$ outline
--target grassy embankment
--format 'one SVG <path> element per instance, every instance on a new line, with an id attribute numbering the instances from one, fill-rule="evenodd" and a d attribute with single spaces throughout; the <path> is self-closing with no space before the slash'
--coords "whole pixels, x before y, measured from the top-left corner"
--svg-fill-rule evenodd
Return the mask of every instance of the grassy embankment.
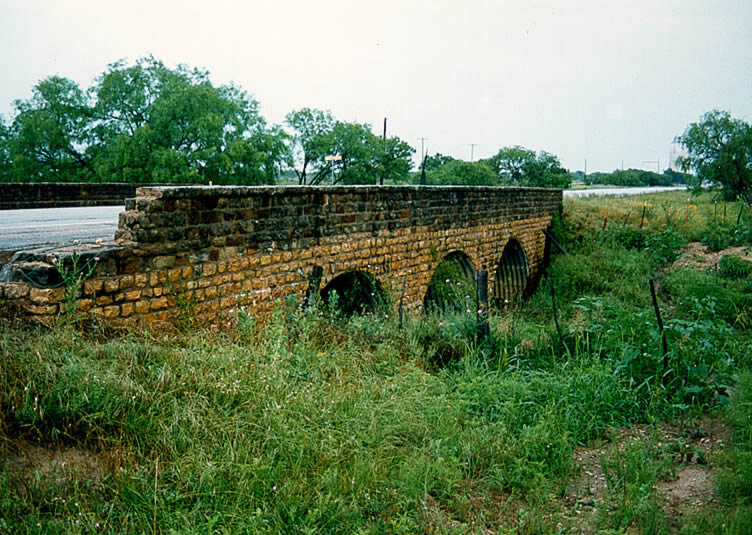
<path id="1" fill-rule="evenodd" d="M 409 318 L 400 332 L 393 315 L 346 319 L 318 310 L 303 313 L 291 303 L 282 303 L 263 328 L 241 313 L 234 328 L 222 333 L 193 332 L 171 335 L 145 332 L 113 337 L 81 333 L 66 327 L 49 330 L 2 327 L 0 346 L 0 533 L 547 533 L 593 531 L 620 533 L 632 526 L 645 533 L 745 533 L 752 521 L 752 284 L 747 264 L 725 259 L 715 271 L 671 266 L 688 240 L 703 240 L 716 247 L 751 243 L 752 218 L 747 210 L 736 227 L 737 205 L 728 205 L 726 223 L 708 196 L 693 197 L 687 209 L 686 192 L 638 198 L 566 200 L 564 217 L 555 230 L 571 256 L 556 255 L 536 295 L 491 318 L 491 339 L 478 345 L 473 316 Z M 668 511 L 655 488 L 698 460 L 715 475 L 714 501 L 678 517 Z M 694 445 L 708 418 L 729 425 L 724 447 L 706 453 Z M 603 481 L 600 489 L 585 483 L 576 453 L 595 446 Z M 669 352 L 665 356 L 647 282 L 655 279 Z M 562 336 L 556 333 L 549 285 L 554 285 Z M 618 439 L 628 427 L 641 429 L 641 439 L 626 444 Z M 667 425 L 676 432 L 665 441 Z M 449 354 L 456 360 L 440 367 Z"/>

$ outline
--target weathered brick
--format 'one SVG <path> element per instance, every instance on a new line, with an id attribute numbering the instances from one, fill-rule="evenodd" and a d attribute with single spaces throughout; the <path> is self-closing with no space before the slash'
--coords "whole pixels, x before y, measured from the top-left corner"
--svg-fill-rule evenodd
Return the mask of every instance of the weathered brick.
<path id="1" fill-rule="evenodd" d="M 124 299 L 128 301 L 135 301 L 141 298 L 142 292 L 141 290 L 129 290 L 131 291 L 124 292 Z"/>
<path id="2" fill-rule="evenodd" d="M 34 316 L 39 316 L 52 315 L 58 313 L 58 305 L 48 305 L 28 304 L 24 304 L 23 309 L 28 313 Z"/>
<path id="3" fill-rule="evenodd" d="M 63 300 L 65 296 L 65 289 L 61 287 L 62 288 L 51 289 L 31 288 L 29 296 L 32 301 L 37 304 L 45 304 L 56 303 Z"/>
<path id="4" fill-rule="evenodd" d="M 92 295 L 97 292 L 101 292 L 103 288 L 103 281 L 99 279 L 91 279 L 84 281 L 83 287 L 83 291 L 84 295 L 88 296 Z"/>
<path id="5" fill-rule="evenodd" d="M 153 299 L 150 304 L 150 308 L 152 311 L 166 308 L 168 306 L 168 302 L 166 298 L 167 297 L 159 297 L 161 298 Z"/>
<path id="6" fill-rule="evenodd" d="M 146 314 L 150 309 L 150 302 L 145 300 L 141 300 L 143 301 L 138 301 L 134 303 L 134 307 L 135 313 L 140 314 Z"/>
<path id="7" fill-rule="evenodd" d="M 109 294 L 114 293 L 118 291 L 120 286 L 120 281 L 117 279 L 110 279 L 104 281 L 103 290 L 104 292 Z"/>

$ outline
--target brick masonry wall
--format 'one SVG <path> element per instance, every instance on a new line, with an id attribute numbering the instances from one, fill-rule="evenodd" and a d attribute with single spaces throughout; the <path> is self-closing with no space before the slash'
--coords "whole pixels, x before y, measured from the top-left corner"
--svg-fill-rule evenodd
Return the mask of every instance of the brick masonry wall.
<path id="1" fill-rule="evenodd" d="M 126 199 L 135 195 L 138 184 L 112 183 L 1 183 L 0 188 L 0 210 L 66 207 L 99 206 L 115 206 L 124 204 Z"/>
<path id="2" fill-rule="evenodd" d="M 66 266 L 98 258 L 96 273 L 84 282 L 75 297 L 77 310 L 101 317 L 114 326 L 128 327 L 146 323 L 187 323 L 218 324 L 227 320 L 242 305 L 260 317 L 270 313 L 276 300 L 291 295 L 302 302 L 314 265 L 323 267 L 322 288 L 339 274 L 357 270 L 369 273 L 395 303 L 405 282 L 405 306 L 410 310 L 420 310 L 430 280 L 441 259 L 454 250 L 466 253 L 476 270 L 485 269 L 492 275 L 510 238 L 518 240 L 524 248 L 532 282 L 541 275 L 546 242 L 544 232 L 561 205 L 562 190 L 487 187 L 343 186 L 339 187 L 140 187 L 121 215 L 115 243 L 72 250 L 19 253 L 0 281 L 0 314 L 25 316 L 38 321 L 52 321 L 66 305 L 66 287 L 37 288 L 28 278 L 46 278 L 48 286 L 56 286 L 54 259 Z"/>

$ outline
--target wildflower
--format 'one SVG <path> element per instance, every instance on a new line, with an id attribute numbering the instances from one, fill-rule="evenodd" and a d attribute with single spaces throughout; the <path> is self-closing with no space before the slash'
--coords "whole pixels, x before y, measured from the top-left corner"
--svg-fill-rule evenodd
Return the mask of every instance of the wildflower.
<path id="1" fill-rule="evenodd" d="M 444 324 L 443 322 L 439 322 L 438 326 L 441 327 L 445 326 L 444 325 Z"/>
<path id="2" fill-rule="evenodd" d="M 450 283 L 450 279 L 448 277 L 445 281 L 445 283 L 448 283 L 446 284 Z"/>
<path id="3" fill-rule="evenodd" d="M 57 257 L 54 257 L 51 262 L 52 262 L 53 265 L 57 264 L 58 260 Z"/>

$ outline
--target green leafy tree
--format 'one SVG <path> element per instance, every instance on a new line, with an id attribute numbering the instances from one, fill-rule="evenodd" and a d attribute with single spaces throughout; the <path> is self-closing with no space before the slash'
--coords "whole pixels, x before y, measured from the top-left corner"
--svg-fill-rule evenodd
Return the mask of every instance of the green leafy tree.
<path id="1" fill-rule="evenodd" d="M 470 162 L 459 160 L 450 159 L 445 163 L 437 168 L 427 171 L 427 183 L 441 185 L 496 185 L 499 181 L 498 177 L 493 168 L 488 162 L 483 160 L 474 162 Z"/>
<path id="2" fill-rule="evenodd" d="M 101 175 L 130 182 L 207 182 L 249 184 L 273 182 L 279 175 L 282 164 L 289 158 L 281 129 L 268 129 L 258 110 L 258 103 L 245 92 L 233 86 L 213 87 L 207 72 L 180 66 L 172 70 L 152 58 L 143 58 L 131 67 L 121 62 L 110 65 L 108 71 L 100 77 L 92 92 L 96 97 L 96 130 L 100 144 L 97 155 L 97 170 Z"/>
<path id="3" fill-rule="evenodd" d="M 209 181 L 231 184 L 274 183 L 291 159 L 284 132 L 279 127 L 268 127 L 260 115 L 257 101 L 235 86 L 213 86 L 207 72 L 182 66 L 172 69 L 149 56 L 130 66 L 121 61 L 110 65 L 88 92 L 84 92 L 72 81 L 55 75 L 42 81 L 35 87 L 31 100 L 15 102 L 15 115 L 11 125 L 0 132 L 0 180 L 103 181 L 192 183 Z"/>
<path id="4" fill-rule="evenodd" d="M 535 152 L 520 146 L 506 147 L 499 150 L 489 161 L 496 171 L 500 179 L 504 182 L 510 184 L 521 184 L 527 173 L 527 169 L 535 162 L 536 157 Z"/>
<path id="5" fill-rule="evenodd" d="M 285 118 L 285 124 L 292 132 L 290 136 L 292 143 L 293 156 L 296 166 L 294 170 L 298 178 L 298 184 L 317 183 L 321 182 L 329 168 L 324 162 L 324 158 L 329 150 L 331 142 L 331 132 L 335 124 L 335 120 L 329 111 L 325 111 L 308 108 L 304 108 L 288 113 Z M 309 176 L 309 169 L 313 175 Z"/>
<path id="6" fill-rule="evenodd" d="M 450 156 L 444 155 L 440 153 L 436 153 L 435 155 L 431 156 L 427 156 L 425 159 L 425 170 L 429 171 L 437 169 L 450 162 L 456 160 Z"/>
<path id="7" fill-rule="evenodd" d="M 0 114 L 0 182 L 9 182 L 12 177 L 12 161 L 10 151 L 10 131 L 5 121 L 4 117 Z"/>
<path id="8" fill-rule="evenodd" d="M 52 76 L 41 81 L 34 87 L 32 98 L 28 100 L 18 100 L 14 102 L 15 116 L 7 136 L 7 151 L 13 163 L 13 177 L 19 181 L 65 181 L 90 180 L 94 174 L 89 151 L 91 110 L 88 97 L 74 81 L 58 76 Z"/>
<path id="9" fill-rule="evenodd" d="M 340 173 L 335 179 L 335 183 L 352 184 L 376 183 L 375 148 L 374 136 L 368 124 L 350 123 L 337 121 L 329 135 L 328 153 L 339 155 L 343 158 L 339 161 Z"/>
<path id="10" fill-rule="evenodd" d="M 321 137 L 325 154 L 341 156 L 341 160 L 336 163 L 334 178 L 334 183 L 349 184 L 375 184 L 385 180 L 393 182 L 405 182 L 412 164 L 411 159 L 414 149 L 397 137 L 392 137 L 385 140 L 373 134 L 370 125 L 337 121 L 330 131 Z M 323 173 L 318 183 L 325 181 L 329 175 L 330 167 Z"/>
<path id="11" fill-rule="evenodd" d="M 376 137 L 377 147 L 376 151 L 377 165 L 376 173 L 379 178 L 380 182 L 405 183 L 412 167 L 412 156 L 415 151 L 409 144 L 395 136 L 384 139 Z"/>
<path id="12" fill-rule="evenodd" d="M 688 155 L 679 160 L 684 170 L 693 170 L 696 175 L 695 185 L 699 187 L 703 182 L 721 186 L 724 196 L 731 199 L 739 197 L 752 205 L 752 126 L 742 120 L 733 118 L 728 112 L 714 110 L 705 114 L 699 122 L 690 124 L 682 135 L 676 139 L 687 148 Z"/>
<path id="13" fill-rule="evenodd" d="M 500 180 L 507 184 L 531 187 L 542 187 L 565 188 L 570 187 L 572 178 L 568 171 L 561 167 L 558 157 L 543 150 L 537 154 L 533 151 L 520 146 L 501 148 L 498 153 L 488 160 L 489 164 L 495 169 Z"/>

